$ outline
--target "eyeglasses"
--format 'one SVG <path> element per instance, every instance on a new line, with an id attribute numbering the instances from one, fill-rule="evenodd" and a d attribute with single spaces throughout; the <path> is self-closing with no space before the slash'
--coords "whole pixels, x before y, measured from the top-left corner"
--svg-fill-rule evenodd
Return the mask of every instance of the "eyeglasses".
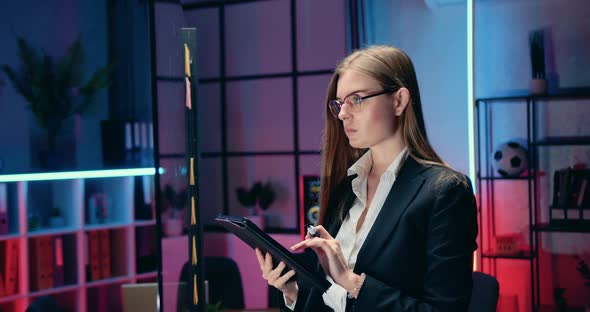
<path id="1" fill-rule="evenodd" d="M 332 114 L 337 118 L 344 104 L 348 104 L 350 111 L 354 113 L 361 111 L 361 105 L 363 100 L 385 94 L 389 94 L 395 91 L 390 89 L 386 89 L 374 94 L 372 94 L 362 97 L 359 95 L 354 93 L 349 95 L 345 97 L 343 101 L 337 100 L 332 100 L 328 102 L 328 105 Z"/>

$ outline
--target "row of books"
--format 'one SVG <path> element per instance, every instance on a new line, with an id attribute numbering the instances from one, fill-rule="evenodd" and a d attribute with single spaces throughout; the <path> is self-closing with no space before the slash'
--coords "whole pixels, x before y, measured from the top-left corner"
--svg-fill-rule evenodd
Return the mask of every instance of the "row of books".
<path id="1" fill-rule="evenodd" d="M 579 221 L 583 220 L 590 221 L 590 169 L 583 169 L 565 168 L 560 170 L 555 171 L 553 179 L 553 196 L 550 217 L 551 221 L 555 221 L 572 220 Z"/>
<path id="2" fill-rule="evenodd" d="M 85 238 L 86 241 L 85 246 L 85 260 L 87 279 L 89 281 L 93 281 L 111 277 L 111 239 L 109 230 L 96 230 L 87 232 Z"/>
<path id="3" fill-rule="evenodd" d="M 101 122 L 101 132 L 103 152 L 103 162 L 106 167 L 133 166 L 153 166 L 154 162 L 154 153 L 153 126 L 151 122 L 133 121 L 105 120 Z"/>
<path id="4" fill-rule="evenodd" d="M 31 239 L 29 245 L 29 262 L 30 270 L 29 275 L 30 287 L 32 291 L 36 291 L 63 285 L 64 283 L 64 262 L 63 239 L 61 236 L 44 236 Z"/>
<path id="5" fill-rule="evenodd" d="M 588 189 L 590 186 L 590 169 L 578 169 L 566 168 L 564 169 L 558 170 L 554 173 L 553 196 L 553 200 L 552 207 L 557 208 L 577 208 L 590 209 L 590 192 Z"/>
<path id="6" fill-rule="evenodd" d="M 64 285 L 64 236 L 41 236 L 30 239 L 28 246 L 28 258 L 26 262 L 29 266 L 29 282 L 31 291 L 38 291 Z M 111 249 L 111 234 L 109 230 L 95 230 L 85 233 L 84 255 L 88 281 L 93 281 L 108 278 L 112 276 Z M 0 241 L 0 297 L 18 294 L 19 249 L 19 240 Z M 70 276 L 74 272 L 69 272 L 68 280 L 72 281 L 75 277 Z"/>
<path id="7" fill-rule="evenodd" d="M 19 266 L 18 256 L 19 252 L 18 241 L 14 240 L 8 240 L 0 243 L 0 296 L 6 296 L 16 294 L 18 289 L 17 281 L 18 279 L 18 264 Z"/>

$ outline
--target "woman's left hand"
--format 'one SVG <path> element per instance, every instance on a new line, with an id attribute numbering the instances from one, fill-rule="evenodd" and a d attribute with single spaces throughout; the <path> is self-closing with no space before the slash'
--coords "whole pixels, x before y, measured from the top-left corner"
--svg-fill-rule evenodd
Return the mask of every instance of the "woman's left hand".
<path id="1" fill-rule="evenodd" d="M 307 234 L 305 240 L 296 244 L 291 247 L 292 251 L 302 250 L 306 248 L 311 248 L 318 256 L 321 265 L 325 273 L 331 277 L 336 283 L 342 286 L 348 285 L 353 278 L 354 273 L 349 268 L 340 247 L 339 242 L 332 237 L 325 229 L 323 226 L 320 225 L 315 227 L 320 232 L 320 237 L 313 237 Z"/>

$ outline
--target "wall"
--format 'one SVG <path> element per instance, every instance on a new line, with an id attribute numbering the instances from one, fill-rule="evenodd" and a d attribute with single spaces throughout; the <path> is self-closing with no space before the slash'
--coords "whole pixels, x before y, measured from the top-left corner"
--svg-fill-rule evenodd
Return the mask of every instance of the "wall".
<path id="1" fill-rule="evenodd" d="M 444 159 L 460 171 L 467 172 L 468 165 L 467 118 L 466 1 L 369 1 L 366 6 L 368 43 L 382 43 L 395 45 L 406 51 L 414 61 L 421 90 L 428 134 L 431 142 Z M 476 0 L 474 16 L 475 98 L 529 93 L 530 69 L 528 42 L 528 31 L 547 26 L 551 32 L 546 58 L 547 68 L 551 91 L 560 92 L 586 87 L 590 84 L 589 57 L 590 19 L 586 13 L 590 4 L 586 1 L 510 1 L 496 1 Z M 551 303 L 553 287 L 564 287 L 570 304 L 581 305 L 583 296 L 588 296 L 588 289 L 582 288 L 582 281 L 573 268 L 572 254 L 588 254 L 587 234 L 541 234 L 541 293 L 544 303 Z M 528 195 L 526 182 L 501 181 L 495 183 L 497 234 L 524 232 L 524 240 L 528 242 Z M 588 101 L 543 103 L 538 106 L 539 136 L 554 135 L 588 135 L 590 131 L 587 121 L 590 116 Z M 589 163 L 590 151 L 585 147 L 570 147 L 557 150 L 548 148 L 540 153 L 544 175 L 541 179 L 540 221 L 547 221 L 547 207 L 551 196 L 549 180 L 554 170 L 578 163 Z M 529 263 L 521 260 L 498 260 L 497 271 L 503 295 L 518 295 L 520 311 L 530 311 L 530 276 Z M 492 116 L 493 123 L 492 148 L 510 139 L 522 139 L 526 137 L 526 106 L 513 103 L 494 105 Z"/>
<path id="2" fill-rule="evenodd" d="M 395 46 L 405 51 L 413 61 L 417 75 L 427 131 L 430 142 L 441 157 L 455 169 L 468 174 L 469 166 L 469 155 L 467 109 L 467 41 L 466 8 L 465 3 L 446 5 L 435 4 L 430 7 L 421 1 L 409 1 L 396 0 L 392 1 L 366 1 L 367 44 L 387 44 Z"/>
<path id="3" fill-rule="evenodd" d="M 528 41 L 528 34 L 532 29 L 547 28 L 550 34 L 546 39 L 546 70 L 552 92 L 562 92 L 579 88 L 587 88 L 590 84 L 590 44 L 590 18 L 587 13 L 590 8 L 589 1 L 560 1 L 554 0 L 532 1 L 482 1 L 475 1 L 475 96 L 480 98 L 528 93 L 531 74 Z M 590 289 L 583 286 L 583 282 L 576 270 L 573 255 L 580 255 L 589 262 L 590 246 L 587 242 L 588 234 L 566 233 L 544 233 L 539 235 L 542 241 L 540 246 L 541 258 L 540 266 L 542 303 L 551 304 L 553 289 L 557 287 L 565 288 L 565 298 L 571 306 L 583 306 L 585 297 L 590 297 Z M 537 103 L 538 137 L 559 136 L 590 135 L 590 127 L 587 122 L 590 117 L 590 100 L 574 101 L 542 101 Z M 496 210 L 497 234 L 523 232 L 528 243 L 528 197 L 527 182 L 501 181 L 496 183 Z M 577 163 L 590 164 L 590 149 L 586 146 L 540 148 L 539 207 L 539 221 L 548 222 L 548 209 L 552 196 L 552 180 L 554 170 L 571 166 Z M 508 140 L 526 138 L 526 107 L 523 102 L 492 103 L 493 136 L 490 144 L 493 148 Z M 530 311 L 530 271 L 528 262 L 517 260 L 499 260 L 497 266 L 497 273 L 501 283 L 501 292 L 505 295 L 517 295 L 521 311 Z"/>
<path id="4" fill-rule="evenodd" d="M 202 175 L 208 192 L 203 195 L 203 221 L 211 225 L 213 217 L 222 212 L 226 200 L 229 214 L 246 215 L 246 210 L 237 200 L 235 189 L 240 186 L 249 187 L 256 181 L 271 181 L 276 188 L 277 194 L 276 200 L 266 212 L 267 224 L 274 228 L 297 229 L 297 169 L 300 174 L 319 174 L 319 151 L 324 119 L 324 99 L 330 73 L 291 76 L 291 71 L 330 71 L 346 53 L 346 21 L 344 0 L 320 1 L 296 0 L 296 55 L 292 55 L 290 0 L 272 0 L 230 5 L 225 6 L 225 27 L 224 38 L 225 52 L 220 50 L 221 30 L 219 26 L 220 12 L 219 8 L 185 9 L 186 26 L 197 27 L 200 50 L 199 66 L 201 79 L 208 79 L 199 85 L 201 152 L 221 154 L 202 159 Z M 223 148 L 222 119 L 226 120 L 225 132 L 227 145 Z M 227 161 L 227 178 L 223 176 L 224 156 Z M 316 155 L 296 155 L 300 151 L 316 152 Z M 243 76 L 260 75 L 265 77 L 254 79 L 244 79 Z M 220 77 L 232 77 L 223 86 Z M 293 68 L 293 57 L 297 58 L 297 68 Z M 328 14 L 334 23 L 325 23 Z M 249 154 L 227 156 L 226 153 Z M 225 72 L 221 72 L 222 61 L 225 65 Z M 279 77 L 268 76 L 275 74 L 283 75 Z M 298 89 L 294 90 L 294 78 Z M 222 182 L 227 179 L 227 188 Z M 225 95 L 226 104 L 221 103 Z"/>
<path id="5" fill-rule="evenodd" d="M 86 55 L 86 73 L 90 72 L 106 63 L 107 55 L 106 32 L 106 4 L 102 2 L 83 0 L 61 0 L 57 2 L 26 1 L 5 1 L 0 4 L 0 40 L 3 44 L 0 53 L 0 63 L 14 66 L 19 63 L 16 40 L 19 35 L 26 39 L 33 47 L 44 50 L 51 56 L 60 57 L 64 54 L 68 46 L 80 35 Z M 1 75 L 6 84 L 0 88 L 0 159 L 4 163 L 0 168 L 0 173 L 27 172 L 31 170 L 29 137 L 31 129 L 35 129 L 36 125 L 29 113 L 25 101 L 14 89 L 9 81 Z M 105 116 L 106 110 L 99 108 L 97 115 L 86 118 L 79 124 L 80 130 L 77 135 L 80 140 L 77 147 L 78 157 L 78 165 L 82 167 L 96 167 L 101 163 L 100 142 L 96 137 L 100 129 L 97 121 Z M 106 107 L 106 96 L 103 92 L 97 99 L 99 107 Z"/>

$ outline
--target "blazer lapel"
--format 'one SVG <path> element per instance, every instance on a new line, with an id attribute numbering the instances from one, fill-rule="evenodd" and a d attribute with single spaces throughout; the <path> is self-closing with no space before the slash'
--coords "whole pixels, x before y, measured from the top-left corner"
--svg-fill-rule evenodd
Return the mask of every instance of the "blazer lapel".
<path id="1" fill-rule="evenodd" d="M 374 223 L 365 241 L 359 252 L 355 269 L 359 268 L 363 268 L 370 263 L 373 257 L 377 255 L 382 245 L 391 239 L 391 234 L 397 225 L 400 217 L 409 205 L 424 182 L 424 178 L 419 173 L 427 168 L 420 164 L 409 155 L 399 172 L 399 173 L 385 201 L 383 206 Z"/>

